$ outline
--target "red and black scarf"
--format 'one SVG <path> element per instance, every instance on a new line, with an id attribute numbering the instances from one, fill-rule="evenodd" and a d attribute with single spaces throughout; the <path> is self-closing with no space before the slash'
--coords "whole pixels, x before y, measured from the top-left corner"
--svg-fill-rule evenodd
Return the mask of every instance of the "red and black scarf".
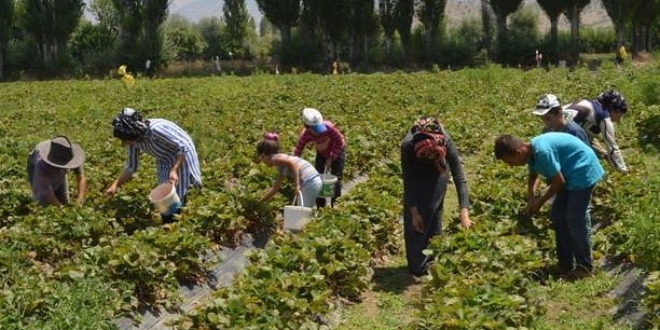
<path id="1" fill-rule="evenodd" d="M 412 129 L 414 148 L 416 158 L 423 161 L 426 161 L 424 155 L 431 151 L 438 154 L 436 160 L 432 161 L 439 173 L 443 173 L 447 170 L 445 164 L 446 148 L 444 143 L 445 137 L 443 133 L 441 122 L 434 118 L 421 118 Z"/>

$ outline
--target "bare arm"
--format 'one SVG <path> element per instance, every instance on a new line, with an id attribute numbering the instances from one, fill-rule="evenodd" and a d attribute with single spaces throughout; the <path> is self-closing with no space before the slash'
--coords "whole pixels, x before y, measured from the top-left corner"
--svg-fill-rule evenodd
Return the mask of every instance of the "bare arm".
<path id="1" fill-rule="evenodd" d="M 565 185 L 565 179 L 561 172 L 557 172 L 557 173 L 553 178 L 550 185 L 548 190 L 531 204 L 528 209 L 528 215 L 530 216 L 536 213 L 546 201 L 563 189 Z"/>
<path id="2" fill-rule="evenodd" d="M 266 202 L 270 200 L 279 190 L 281 187 L 283 179 L 283 176 L 279 175 L 278 175 L 274 183 L 273 187 L 261 198 L 260 202 Z"/>
<path id="3" fill-rule="evenodd" d="M 127 170 L 124 170 L 121 174 L 113 183 L 108 189 L 106 192 L 107 195 L 112 196 L 115 194 L 117 189 L 122 186 L 125 182 L 129 181 L 132 177 L 133 173 Z"/>
<path id="4" fill-rule="evenodd" d="M 78 174 L 76 174 L 78 186 L 78 191 L 77 204 L 82 205 L 84 201 L 84 198 L 86 193 L 87 185 L 87 181 L 85 176 L 82 172 Z"/>

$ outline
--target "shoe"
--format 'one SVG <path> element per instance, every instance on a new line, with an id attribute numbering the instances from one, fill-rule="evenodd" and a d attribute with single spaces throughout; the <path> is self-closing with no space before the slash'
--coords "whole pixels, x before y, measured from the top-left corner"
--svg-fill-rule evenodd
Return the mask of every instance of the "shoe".
<path id="1" fill-rule="evenodd" d="M 592 271 L 593 270 L 588 267 L 578 264 L 575 269 L 572 270 L 565 275 L 565 279 L 571 281 L 573 281 L 594 276 L 594 275 Z"/>

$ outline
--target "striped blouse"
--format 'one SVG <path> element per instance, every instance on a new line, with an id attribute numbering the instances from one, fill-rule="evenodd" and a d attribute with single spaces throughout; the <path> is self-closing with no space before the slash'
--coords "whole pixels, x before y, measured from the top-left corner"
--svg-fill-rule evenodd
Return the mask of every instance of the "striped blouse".
<path id="1" fill-rule="evenodd" d="M 184 154 L 184 158 L 178 172 L 179 180 L 177 187 L 177 192 L 179 196 L 185 196 L 191 185 L 200 186 L 202 184 L 200 168 L 198 158 L 194 144 L 190 136 L 182 129 L 177 125 L 165 119 L 149 119 L 149 129 L 145 136 L 134 145 L 128 147 L 128 160 L 125 170 L 131 173 L 136 172 L 138 167 L 138 160 L 140 152 L 144 152 L 153 156 L 156 160 L 156 166 L 159 183 L 163 183 L 167 181 L 169 177 L 169 173 L 175 162 L 178 154 Z"/>
<path id="2" fill-rule="evenodd" d="M 280 153 L 273 156 L 282 159 L 288 159 L 293 161 L 297 165 L 300 179 L 299 186 L 303 186 L 306 181 L 316 178 L 319 174 L 312 164 L 305 160 L 299 157 L 289 155 Z M 278 175 L 289 177 L 294 177 L 291 171 L 288 167 L 277 165 L 277 171 Z"/>

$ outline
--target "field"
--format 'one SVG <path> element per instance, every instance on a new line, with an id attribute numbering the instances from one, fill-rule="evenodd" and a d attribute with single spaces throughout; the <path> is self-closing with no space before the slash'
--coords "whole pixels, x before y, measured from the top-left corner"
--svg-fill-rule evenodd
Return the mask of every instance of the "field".
<path id="1" fill-rule="evenodd" d="M 445 213 L 447 234 L 431 246 L 438 257 L 428 280 L 422 284 L 423 295 L 414 297 L 414 313 L 400 325 L 412 329 L 543 328 L 550 314 L 540 293 L 542 284 L 528 274 L 553 264 L 553 236 L 543 212 L 531 222 L 521 222 L 517 214 L 524 205 L 525 168 L 509 168 L 493 158 L 493 138 L 505 132 L 528 138 L 540 132 L 541 122 L 528 112 L 540 94 L 552 92 L 565 101 L 594 96 L 613 85 L 630 100 L 631 111 L 617 127 L 618 140 L 632 173 L 624 177 L 605 164 L 607 178 L 595 191 L 593 221 L 606 227 L 594 235 L 595 257 L 631 261 L 653 273 L 644 302 L 656 311 L 660 300 L 658 277 L 660 257 L 657 197 L 660 186 L 658 155 L 660 123 L 656 67 L 617 69 L 607 65 L 598 71 L 557 69 L 524 71 L 494 67 L 445 72 L 326 76 L 312 75 L 259 75 L 243 78 L 228 76 L 198 79 L 139 80 L 128 90 L 118 80 L 3 83 L 0 129 L 0 329 L 112 329 L 119 315 L 133 315 L 142 307 L 158 307 L 175 310 L 180 299 L 176 292 L 178 282 L 201 282 L 211 262 L 198 257 L 206 251 L 236 245 L 243 233 L 268 232 L 271 238 L 267 247 L 251 256 L 252 263 L 230 288 L 219 290 L 210 302 L 178 321 L 177 328 L 228 329 L 313 329 L 339 302 L 358 301 L 370 287 L 376 261 L 387 255 L 400 255 L 400 183 L 399 142 L 415 118 L 426 113 L 442 119 L 464 159 L 476 227 L 468 232 L 458 230 L 454 212 Z M 255 202 L 275 178 L 273 170 L 253 163 L 254 145 L 265 131 L 279 131 L 284 149 L 292 150 L 300 128 L 300 108 L 314 106 L 343 130 L 348 142 L 346 175 L 349 180 L 363 174 L 369 179 L 357 185 L 334 210 L 324 210 L 304 234 L 293 236 L 277 232 L 278 211 L 288 200 L 291 186 L 266 206 Z M 153 160 L 142 156 L 138 175 L 111 200 L 103 193 L 124 167 L 126 152 L 111 134 L 111 119 L 123 106 L 142 110 L 148 118 L 167 118 L 185 128 L 195 141 L 201 161 L 204 189 L 193 191 L 180 221 L 167 231 L 145 196 L 155 183 Z M 26 156 L 37 143 L 56 134 L 65 134 L 85 148 L 88 196 L 83 206 L 41 209 L 31 201 L 25 172 Z M 546 295 L 572 289 L 572 284 L 559 283 Z M 447 201 L 446 210 L 455 211 L 455 201 Z M 601 323 L 582 328 L 603 328 Z"/>

